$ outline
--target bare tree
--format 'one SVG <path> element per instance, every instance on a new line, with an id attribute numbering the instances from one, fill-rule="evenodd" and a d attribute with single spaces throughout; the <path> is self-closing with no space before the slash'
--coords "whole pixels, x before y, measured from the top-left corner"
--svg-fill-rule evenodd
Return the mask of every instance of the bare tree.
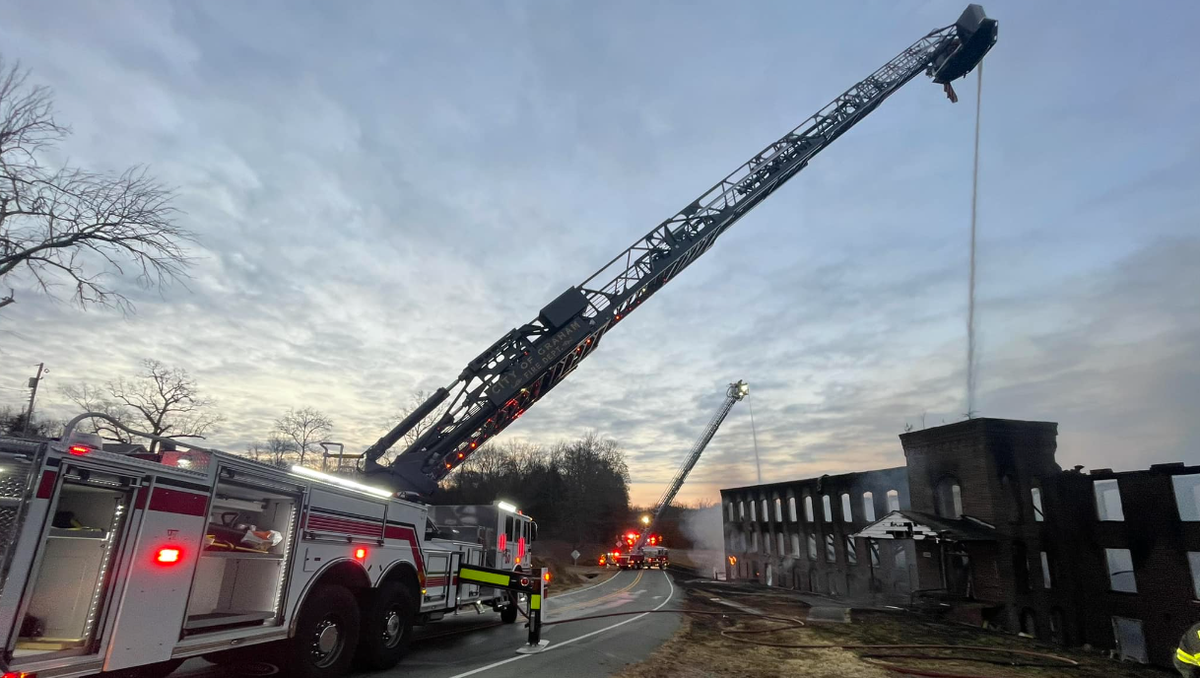
<path id="1" fill-rule="evenodd" d="M 144 372 L 134 379 L 121 378 L 106 385 L 113 400 L 127 408 L 134 420 L 146 427 L 149 433 L 170 438 L 201 438 L 215 429 L 223 418 L 214 411 L 214 400 L 200 395 L 197 384 L 186 371 L 180 368 L 171 368 L 156 360 L 148 359 L 143 361 Z M 150 453 L 157 451 L 159 441 L 151 441 Z"/>
<path id="2" fill-rule="evenodd" d="M 287 466 L 287 458 L 295 448 L 294 443 L 273 432 L 265 441 L 254 441 L 246 446 L 245 456 L 251 460 L 283 467 Z"/>
<path id="3" fill-rule="evenodd" d="M 44 156 L 69 134 L 69 129 L 55 120 L 52 92 L 48 88 L 28 83 L 28 73 L 17 64 L 6 64 L 0 56 L 0 283 L 9 288 L 7 294 L 0 293 L 0 309 L 16 301 L 13 285 L 22 282 L 53 296 L 60 285 L 72 288 L 69 299 L 81 306 L 104 305 L 132 311 L 131 302 L 111 280 L 131 273 L 142 287 L 159 288 L 186 277 L 189 261 L 183 246 L 195 239 L 192 233 L 174 224 L 173 192 L 137 166 L 115 175 L 66 166 L 52 169 L 43 165 Z"/>
<path id="4" fill-rule="evenodd" d="M 113 400 L 110 393 L 98 387 L 84 383 L 79 385 L 64 385 L 59 388 L 60 393 L 84 412 L 99 412 L 109 416 L 126 426 L 133 426 L 131 413 L 124 405 Z M 127 443 L 132 441 L 131 435 L 103 419 L 91 418 L 85 424 L 92 432 L 109 439 Z"/>
<path id="5" fill-rule="evenodd" d="M 284 438 L 277 434 L 272 434 L 266 441 L 265 446 L 268 462 L 280 467 L 286 466 L 287 457 L 294 452 L 295 448 L 294 444 L 289 440 Z"/>
<path id="6" fill-rule="evenodd" d="M 267 452 L 265 444 L 261 442 L 256 441 L 248 444 L 246 447 L 244 456 L 254 461 L 267 461 Z"/>
<path id="7" fill-rule="evenodd" d="M 312 407 L 307 407 L 299 409 L 289 409 L 285 415 L 276 421 L 276 431 L 294 443 L 295 449 L 299 456 L 299 464 L 303 466 L 306 455 L 321 438 L 332 429 L 332 420 L 326 415 Z"/>

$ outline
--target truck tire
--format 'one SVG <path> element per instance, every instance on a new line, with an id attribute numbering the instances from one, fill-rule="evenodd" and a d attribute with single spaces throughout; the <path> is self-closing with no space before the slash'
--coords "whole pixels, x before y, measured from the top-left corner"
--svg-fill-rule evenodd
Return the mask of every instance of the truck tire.
<path id="1" fill-rule="evenodd" d="M 325 584 L 318 586 L 309 593 L 301 608 L 298 618 L 295 635 L 290 642 L 287 675 L 297 678 L 330 678 L 343 675 L 350 669 L 359 638 L 360 624 L 359 605 L 354 595 L 346 588 L 339 585 Z"/>
<path id="2" fill-rule="evenodd" d="M 515 595 L 509 593 L 509 602 L 507 606 L 501 609 L 500 615 L 501 617 L 501 621 L 505 624 L 511 624 L 515 622 L 519 614 L 518 605 Z"/>
<path id="3" fill-rule="evenodd" d="M 386 670 L 394 667 L 406 652 L 412 633 L 416 606 L 411 593 L 406 587 L 396 582 L 385 582 L 377 588 L 365 590 L 362 599 L 362 615 L 360 639 L 355 656 L 355 666 L 367 670 Z"/>

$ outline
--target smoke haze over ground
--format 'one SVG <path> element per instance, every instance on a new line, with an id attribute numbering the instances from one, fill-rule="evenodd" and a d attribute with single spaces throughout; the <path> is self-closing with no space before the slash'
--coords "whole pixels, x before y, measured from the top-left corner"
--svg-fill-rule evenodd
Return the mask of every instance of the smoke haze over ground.
<path id="1" fill-rule="evenodd" d="M 692 542 L 692 548 L 687 555 L 694 565 L 708 569 L 715 568 L 719 571 L 723 571 L 724 549 L 721 507 L 719 504 L 710 507 L 681 511 L 680 529 L 684 536 Z"/>

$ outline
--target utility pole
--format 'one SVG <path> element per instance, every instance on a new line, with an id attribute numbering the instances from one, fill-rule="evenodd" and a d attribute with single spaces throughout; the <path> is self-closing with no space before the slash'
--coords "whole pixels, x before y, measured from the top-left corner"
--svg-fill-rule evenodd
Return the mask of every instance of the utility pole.
<path id="1" fill-rule="evenodd" d="M 37 391 L 41 380 L 45 371 L 44 362 L 37 365 L 37 371 L 34 377 L 29 379 L 28 386 L 31 390 L 22 436 L 27 436 L 31 425 Z"/>

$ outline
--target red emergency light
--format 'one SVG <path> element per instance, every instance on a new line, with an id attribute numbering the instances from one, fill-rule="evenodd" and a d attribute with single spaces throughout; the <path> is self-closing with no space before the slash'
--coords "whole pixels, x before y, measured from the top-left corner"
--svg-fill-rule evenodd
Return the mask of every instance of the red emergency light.
<path id="1" fill-rule="evenodd" d="M 32 672 L 15 671 L 17 672 L 4 672 L 2 678 L 36 678 L 37 674 Z"/>
<path id="2" fill-rule="evenodd" d="M 68 448 L 68 452 L 73 455 L 78 456 L 89 454 L 92 450 L 89 446 L 83 445 L 73 445 Z M 5 674 L 6 676 L 9 674 Z"/>
<path id="3" fill-rule="evenodd" d="M 155 558 L 155 562 L 161 565 L 173 565 L 180 562 L 182 553 L 178 547 L 165 547 L 159 549 L 156 553 Z"/>
<path id="4" fill-rule="evenodd" d="M 367 550 L 364 548 L 357 548 L 354 553 L 354 558 L 359 561 L 363 561 L 367 556 Z"/>

